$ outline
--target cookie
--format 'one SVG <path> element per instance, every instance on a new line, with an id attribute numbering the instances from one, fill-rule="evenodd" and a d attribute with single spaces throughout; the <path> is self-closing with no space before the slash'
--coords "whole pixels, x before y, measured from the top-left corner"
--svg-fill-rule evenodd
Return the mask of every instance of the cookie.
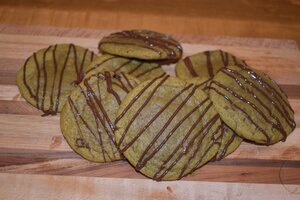
<path id="1" fill-rule="evenodd" d="M 130 58 L 134 58 L 146 60 L 178 60 L 182 55 L 182 47 L 178 42 L 168 35 L 147 30 L 131 30 L 129 31 L 125 31 L 114 33 L 110 35 L 103 38 L 100 42 L 98 47 L 100 51 L 114 55 L 117 55 Z"/>
<path id="2" fill-rule="evenodd" d="M 215 157 L 215 160 L 220 160 L 224 158 L 235 151 L 240 145 L 242 143 L 243 139 L 240 137 L 230 128 L 224 123 L 223 122 L 223 126 L 224 132 L 222 138 L 220 147 Z"/>
<path id="3" fill-rule="evenodd" d="M 18 71 L 17 78 L 17 84 L 22 95 L 28 102 L 45 113 L 44 115 L 53 115 L 61 111 L 62 108 L 67 99 L 67 97 L 76 84 L 77 84 L 82 80 L 84 72 L 86 71 L 86 67 L 95 57 L 94 53 L 82 47 L 71 44 L 57 44 L 38 51 L 29 57 L 22 68 Z"/>
<path id="4" fill-rule="evenodd" d="M 86 79 L 73 90 L 66 103 L 61 113 L 60 123 L 62 132 L 70 147 L 76 152 L 86 159 L 95 162 L 108 162 L 118 160 L 122 157 L 121 156 L 115 144 L 114 131 L 115 130 L 114 121 L 116 117 L 119 106 L 124 97 L 137 85 L 139 81 L 129 75 L 122 73 L 114 73 L 106 71 L 93 75 Z"/>
<path id="5" fill-rule="evenodd" d="M 222 121 L 223 125 L 223 130 L 224 132 L 221 140 L 221 144 L 217 154 L 216 155 L 214 159 L 215 160 L 220 160 L 235 151 L 239 146 L 242 143 L 243 139 L 236 134 L 235 134 L 233 130 L 231 129 Z M 196 85 L 201 89 L 208 94 L 209 90 L 209 87 L 212 79 L 207 77 L 194 77 L 196 78 L 192 78 L 185 81 L 188 83 L 192 83 Z"/>
<path id="6" fill-rule="evenodd" d="M 93 61 L 89 66 L 89 70 L 86 72 L 88 73 L 87 77 L 89 77 L 91 73 L 92 74 L 97 73 L 104 70 L 107 70 L 115 72 L 123 72 L 135 77 L 141 81 L 149 80 L 163 75 L 165 72 L 160 65 L 161 64 L 156 63 L 148 62 L 137 60 L 120 57 L 106 54 L 101 56 Z"/>
<path id="7" fill-rule="evenodd" d="M 286 138 L 295 128 L 294 113 L 288 101 L 287 97 L 277 84 L 265 74 L 259 71 L 243 65 L 238 65 L 236 66 L 230 66 L 223 68 L 216 74 L 211 83 L 209 91 L 210 98 L 213 102 L 216 109 L 220 115 L 223 121 L 241 137 L 259 144 L 269 145 L 280 141 L 284 141 Z"/>
<path id="8" fill-rule="evenodd" d="M 116 129 L 115 134 L 118 147 L 123 154 L 136 169 L 145 175 L 156 180 L 172 180 L 179 179 L 205 164 L 216 155 L 221 141 L 222 127 L 221 121 L 209 98 L 203 91 L 193 84 L 189 84 L 174 77 L 166 76 L 162 78 L 157 78 L 150 81 L 145 81 L 130 92 L 123 101 L 119 109 L 116 121 Z"/>
<path id="9" fill-rule="evenodd" d="M 213 51 L 206 51 L 202 52 L 189 56 L 188 56 L 182 60 L 179 61 L 176 66 L 176 74 L 178 78 L 183 79 L 189 79 L 194 77 L 201 76 L 212 78 L 220 69 L 221 68 L 225 66 L 239 64 L 244 64 L 246 63 L 242 60 L 229 53 L 225 52 L 221 50 L 215 50 Z"/>

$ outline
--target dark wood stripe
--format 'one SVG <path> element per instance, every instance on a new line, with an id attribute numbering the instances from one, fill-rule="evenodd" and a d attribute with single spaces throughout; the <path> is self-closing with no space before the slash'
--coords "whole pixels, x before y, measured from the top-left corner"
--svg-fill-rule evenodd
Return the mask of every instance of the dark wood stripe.
<path id="1" fill-rule="evenodd" d="M 52 160 L 63 159 L 74 159 L 72 158 L 80 159 L 81 157 L 77 154 L 74 152 L 70 150 L 71 151 L 43 150 L 42 150 L 20 149 L 0 148 L 0 172 L 2 167 L 13 165 L 20 165 L 29 164 L 48 161 Z"/>

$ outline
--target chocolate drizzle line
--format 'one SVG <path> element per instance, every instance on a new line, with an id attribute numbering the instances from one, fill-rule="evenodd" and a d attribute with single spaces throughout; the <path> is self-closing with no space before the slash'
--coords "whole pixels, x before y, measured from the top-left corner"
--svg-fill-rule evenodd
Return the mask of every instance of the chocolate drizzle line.
<path id="1" fill-rule="evenodd" d="M 45 83 L 44 84 L 42 98 L 43 99 L 41 103 L 41 110 L 45 110 L 44 107 L 44 101 L 46 93 L 47 83 L 47 79 L 46 64 L 46 55 L 49 50 L 51 47 L 50 45 L 45 51 L 43 55 L 43 64 L 44 80 Z"/>
<path id="2" fill-rule="evenodd" d="M 128 74 L 132 74 L 137 70 L 144 64 L 142 62 L 140 63 L 134 68 L 128 72 Z"/>
<path id="3" fill-rule="evenodd" d="M 106 82 L 107 88 L 107 92 L 113 95 L 117 101 L 117 103 L 120 105 L 121 104 L 121 100 L 119 96 L 116 92 L 116 91 L 112 89 L 112 83 L 111 76 L 109 72 L 105 71 L 104 74 L 104 75 Z"/>
<path id="4" fill-rule="evenodd" d="M 115 72 L 119 71 L 122 67 L 124 67 L 132 62 L 132 60 L 129 60 L 123 63 L 116 69 L 113 71 Z"/>
<path id="5" fill-rule="evenodd" d="M 166 109 L 170 106 L 172 102 L 176 100 L 183 92 L 187 90 L 194 85 L 192 84 L 189 85 L 183 89 L 168 101 L 154 116 L 136 135 L 132 140 L 125 145 L 121 151 L 122 153 L 128 149 L 145 131 Z M 151 142 L 144 152 L 139 161 L 140 162 L 149 149 L 150 149 L 156 140 L 163 132 L 169 125 L 172 121 L 172 120 L 176 115 L 178 112 L 184 105 L 187 101 L 192 95 L 195 92 L 196 88 L 197 87 L 195 87 L 186 99 L 180 105 L 178 108 L 179 109 L 175 111 L 171 117 L 166 123 L 162 129 L 159 132 L 155 138 L 154 141 Z M 130 128 L 129 126 L 128 129 Z"/>
<path id="6" fill-rule="evenodd" d="M 200 131 L 199 130 L 190 141 L 185 149 L 181 152 L 179 154 L 176 158 L 166 170 L 165 170 L 164 170 L 167 163 L 175 156 L 177 151 L 182 147 L 183 147 L 183 143 L 188 139 L 194 129 L 202 119 L 204 115 L 209 109 L 212 105 L 211 101 L 210 103 L 206 108 L 202 115 L 198 118 L 197 123 L 197 124 L 195 123 L 191 126 L 190 130 L 185 134 L 185 136 L 181 142 L 170 155 L 163 163 L 154 176 L 153 179 L 160 181 L 178 162 L 183 156 L 189 152 L 190 148 L 194 146 L 195 139 L 201 135 L 200 140 L 204 140 L 203 139 L 208 133 L 208 132 L 219 118 L 219 115 L 217 114 L 212 118 L 202 127 Z M 160 177 L 158 175 L 161 173 Z M 202 132 L 206 130 L 204 133 Z"/>
<path id="7" fill-rule="evenodd" d="M 61 72 L 59 80 L 58 91 L 57 97 L 55 103 L 55 113 L 57 113 L 59 104 L 59 100 L 61 93 L 62 86 L 63 76 L 65 69 L 66 68 L 69 57 L 70 56 L 71 48 L 74 47 L 74 52 L 75 50 L 75 48 L 73 44 L 70 44 L 69 47 L 67 55 L 63 66 Z M 75 53 L 74 57 L 75 55 L 75 60 L 77 60 L 77 57 Z"/>
<path id="8" fill-rule="evenodd" d="M 113 57 L 110 57 L 97 64 L 86 71 L 86 75 L 87 74 L 91 71 L 95 69 L 105 63 L 109 61 L 118 58 L 115 56 L 111 56 Z"/>
<path id="9" fill-rule="evenodd" d="M 36 98 L 36 97 L 33 93 L 26 80 L 26 71 L 27 65 L 29 61 L 30 57 L 25 61 L 25 63 L 23 69 L 23 80 L 24 84 L 28 91 L 30 95 L 30 97 L 34 98 L 35 100 Z"/>
<path id="10" fill-rule="evenodd" d="M 118 144 L 119 148 L 120 146 L 121 152 L 124 152 L 124 150 L 126 147 L 125 145 L 124 149 L 121 149 L 121 145 L 131 125 L 134 121 L 136 118 L 144 108 L 149 102 L 155 93 L 158 89 L 169 77 L 170 76 L 165 76 L 165 77 L 160 80 L 160 81 L 155 87 L 142 105 L 134 115 L 130 121 L 129 121 L 127 126 L 122 134 Z M 123 117 L 123 116 L 132 105 L 140 96 L 146 89 L 148 89 L 152 83 L 151 82 L 142 89 L 139 94 L 134 97 L 133 99 L 123 111 L 121 114 L 117 119 L 115 123 L 120 119 L 119 117 Z M 154 79 L 152 80 L 154 80 L 153 82 L 156 80 Z"/>
<path id="11" fill-rule="evenodd" d="M 54 98 L 53 94 L 54 90 L 54 87 L 57 75 L 57 71 L 58 67 L 56 58 L 56 54 L 54 53 L 56 53 L 57 45 L 55 45 L 53 50 L 52 53 L 54 68 L 54 76 L 51 89 L 50 100 L 50 105 L 49 109 L 45 114 L 45 115 L 52 114 L 54 115 L 55 113 L 53 110 L 54 101 L 53 97 Z"/>
<path id="12" fill-rule="evenodd" d="M 198 75 L 195 70 L 193 65 L 190 59 L 190 57 L 185 57 L 187 58 L 183 59 L 183 61 L 185 65 L 189 71 L 190 73 L 193 77 L 197 77 Z"/>
<path id="13" fill-rule="evenodd" d="M 33 56 L 34 60 L 36 64 L 37 72 L 37 82 L 36 93 L 35 97 L 36 95 L 36 106 L 39 110 L 39 96 L 40 80 L 40 67 L 37 60 L 36 53 L 34 53 Z"/>
<path id="14" fill-rule="evenodd" d="M 223 149 L 221 153 L 216 159 L 216 160 L 220 160 L 223 159 L 229 147 L 232 143 L 234 140 L 236 136 L 235 137 L 235 132 L 233 135 L 232 133 L 230 140 L 228 140 Z M 225 126 L 225 124 L 222 125 Z"/>
<path id="15" fill-rule="evenodd" d="M 161 68 L 161 66 L 157 66 L 155 67 L 154 67 L 143 72 L 139 74 L 135 75 L 135 77 L 139 78 L 140 77 L 146 75 L 144 74 L 150 73 L 150 72 L 155 70 Z"/>
<path id="16" fill-rule="evenodd" d="M 271 110 L 254 94 L 252 90 L 248 90 L 250 89 L 244 87 L 240 81 L 235 77 L 236 76 L 237 76 L 242 79 L 246 83 L 257 90 L 260 93 L 267 99 L 268 99 L 278 112 L 279 112 L 289 125 L 291 127 L 293 127 L 293 119 L 290 118 L 290 115 L 289 115 L 287 110 L 282 106 L 281 105 L 279 99 L 274 96 L 277 101 L 278 101 L 279 105 L 274 102 L 270 97 L 271 96 L 267 94 L 261 89 L 252 82 L 247 78 L 240 73 L 234 70 L 228 68 L 224 68 L 220 71 L 222 72 L 235 80 L 239 86 L 253 96 L 253 98 L 260 102 L 260 103 L 268 112 L 271 117 L 273 117 L 279 124 L 278 118 L 274 117 Z M 268 88 L 262 86 L 262 88 L 265 88 L 269 93 L 273 93 L 273 89 L 271 90 Z M 279 108 L 280 106 L 283 110 L 283 111 Z M 236 75 L 234 76 L 232 74 Z"/>
<path id="17" fill-rule="evenodd" d="M 83 77 L 83 73 L 82 72 L 88 50 L 86 49 L 82 58 L 79 70 L 77 65 L 78 59 L 77 53 L 75 45 L 70 44 L 68 50 L 65 60 L 64 64 L 61 69 L 59 79 L 58 90 L 55 101 L 54 98 L 54 88 L 58 71 L 58 66 L 56 58 L 56 51 L 57 45 L 53 46 L 50 46 L 43 52 L 42 63 L 41 65 L 38 60 L 37 53 L 34 53 L 33 56 L 28 58 L 25 62 L 23 69 L 24 69 L 23 74 L 23 80 L 24 84 L 28 91 L 30 95 L 36 102 L 36 107 L 44 112 L 43 116 L 51 115 L 55 115 L 58 111 L 60 97 L 62 88 L 62 84 L 64 72 L 71 53 L 71 49 L 73 49 L 74 55 L 74 63 L 75 69 L 77 76 L 77 80 L 75 80 L 75 83 L 79 83 Z M 50 85 L 51 79 L 50 81 L 47 74 L 46 61 L 46 54 L 52 50 L 53 63 L 54 67 L 54 77 L 52 81 L 51 89 L 50 94 L 50 104 L 49 108 L 45 108 L 44 102 L 46 98 L 46 93 L 48 82 L 48 80 Z M 37 79 L 36 94 L 33 94 L 32 90 L 29 86 L 26 79 L 26 71 L 28 63 L 31 58 L 32 58 L 35 64 L 37 73 Z M 43 85 L 41 85 L 41 81 L 42 73 L 43 75 Z M 41 100 L 39 97 L 41 92 L 42 94 Z M 93 59 L 93 52 L 90 58 Z M 42 91 L 39 90 L 42 88 Z M 41 71 L 42 68 L 43 73 Z"/>
<path id="18" fill-rule="evenodd" d="M 227 52 L 222 52 L 224 51 L 219 50 L 221 56 L 224 66 L 228 66 L 229 62 L 229 56 Z"/>
<path id="19" fill-rule="evenodd" d="M 125 72 L 121 72 L 121 74 L 124 78 L 131 89 L 135 88 L 133 86 L 127 77 L 124 73 Z"/>
<path id="20" fill-rule="evenodd" d="M 211 60 L 211 55 L 210 51 L 205 51 L 204 53 L 206 56 L 207 68 L 209 76 L 212 77 L 214 76 L 213 70 L 213 66 Z"/>

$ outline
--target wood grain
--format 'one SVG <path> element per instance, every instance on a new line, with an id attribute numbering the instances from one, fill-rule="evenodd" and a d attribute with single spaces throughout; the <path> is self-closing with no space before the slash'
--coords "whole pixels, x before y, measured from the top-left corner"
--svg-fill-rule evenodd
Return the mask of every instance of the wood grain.
<path id="1" fill-rule="evenodd" d="M 183 1 L 179 0 L 128 0 L 125 2 L 121 0 L 90 0 L 86 1 L 76 0 L 62 0 L 58 1 L 50 0 L 0 0 L 0 23 L 13 24 L 54 26 L 78 28 L 111 29 L 121 29 L 144 28 L 153 29 L 158 31 L 179 34 L 212 35 L 221 35 L 251 37 L 292 38 L 300 44 L 300 0 L 275 0 L 271 1 L 251 0 L 233 0 L 229 2 L 221 0 L 187 0 Z"/>
<path id="2" fill-rule="evenodd" d="M 59 115 L 55 116 L 41 117 L 42 113 L 27 103 L 21 96 L 15 83 L 15 75 L 22 66 L 26 58 L 35 51 L 57 42 L 72 42 L 96 51 L 98 41 L 102 36 L 111 32 L 111 30 L 94 30 L 0 25 L 0 181 L 5 184 L 0 184 L 0 192 L 5 194 L 4 199 L 19 199 L 34 198 L 38 199 L 42 196 L 49 195 L 52 199 L 69 198 L 72 194 L 67 192 L 63 193 L 59 188 L 65 185 L 78 190 L 74 195 L 75 199 L 88 198 L 92 199 L 99 195 L 98 191 L 106 191 L 104 195 L 119 198 L 118 194 L 110 193 L 121 187 L 120 192 L 125 199 L 139 198 L 143 199 L 158 198 L 174 199 L 179 198 L 210 199 L 221 198 L 247 198 L 268 197 L 276 199 L 298 199 L 300 190 L 300 126 L 296 127 L 295 131 L 283 142 L 268 147 L 244 143 L 232 154 L 222 161 L 210 163 L 181 181 L 159 183 L 148 180 L 142 175 L 138 173 L 125 161 L 102 164 L 88 162 L 72 151 L 65 141 L 60 131 L 59 122 Z M 300 53 L 295 42 L 290 40 L 284 40 L 220 37 L 210 37 L 174 35 L 175 38 L 183 42 L 184 54 L 189 55 L 203 50 L 214 49 L 221 49 L 231 52 L 244 59 L 252 66 L 267 73 L 276 80 L 290 97 L 289 101 L 295 111 L 296 123 L 300 123 L 300 57 Z M 163 67 L 169 74 L 174 75 L 174 65 Z M 135 185 L 136 191 L 122 185 L 126 183 Z M 22 195 L 14 191 L 23 184 Z M 57 196 L 52 196 L 53 191 L 57 192 Z M 91 191 L 85 188 L 96 188 Z M 143 197 L 139 191 L 144 191 Z M 199 187 L 206 188 L 200 191 Z M 183 192 L 185 187 L 188 192 Z M 262 187 L 261 183 L 267 184 Z M 81 186 L 86 183 L 86 187 Z"/>
<path id="3" fill-rule="evenodd" d="M 37 176 L 29 175 L 22 175 L 0 174 L 0 179 L 6 180 L 6 184 L 1 184 L 0 189 L 1 197 L 4 199 L 52 199 L 56 200 L 61 199 L 71 199 L 75 200 L 90 199 L 132 199 L 151 200 L 164 199 L 168 200 L 173 199 L 196 199 L 200 200 L 209 199 L 246 199 L 250 200 L 263 199 L 271 199 L 275 200 L 290 199 L 298 199 L 300 190 L 299 185 L 288 185 L 286 186 L 270 184 L 266 185 L 257 184 L 225 183 L 198 182 L 194 181 L 168 182 L 155 182 L 151 180 L 135 180 L 123 178 L 100 178 L 88 177 L 54 176 L 41 175 Z"/>

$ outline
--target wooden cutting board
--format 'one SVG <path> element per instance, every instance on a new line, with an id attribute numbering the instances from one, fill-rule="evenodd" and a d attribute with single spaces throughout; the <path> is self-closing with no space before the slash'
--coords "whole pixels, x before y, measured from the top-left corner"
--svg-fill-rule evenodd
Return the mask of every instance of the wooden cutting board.
<path id="1" fill-rule="evenodd" d="M 129 199 L 264 199 L 300 199 L 300 129 L 299 124 L 286 141 L 268 147 L 243 143 L 238 150 L 222 161 L 210 163 L 195 172 L 182 180 L 169 182 L 158 182 L 150 180 L 135 171 L 129 164 L 124 161 L 102 164 L 92 163 L 83 159 L 71 150 L 62 136 L 59 125 L 59 116 L 40 117 L 41 113 L 24 101 L 20 95 L 15 80 L 17 71 L 23 64 L 26 58 L 39 49 L 55 43 L 74 43 L 88 48 L 97 52 L 97 46 L 99 39 L 112 31 L 20 26 L 10 26 L 0 25 L 0 191 L 0 199 Z M 279 83 L 286 92 L 296 115 L 296 123 L 300 124 L 300 53 L 295 41 L 285 40 L 243 38 L 187 36 L 173 35 L 182 43 L 185 56 L 204 50 L 222 49 L 246 60 L 250 65 L 267 73 Z M 174 66 L 164 66 L 167 72 L 174 75 Z"/>

